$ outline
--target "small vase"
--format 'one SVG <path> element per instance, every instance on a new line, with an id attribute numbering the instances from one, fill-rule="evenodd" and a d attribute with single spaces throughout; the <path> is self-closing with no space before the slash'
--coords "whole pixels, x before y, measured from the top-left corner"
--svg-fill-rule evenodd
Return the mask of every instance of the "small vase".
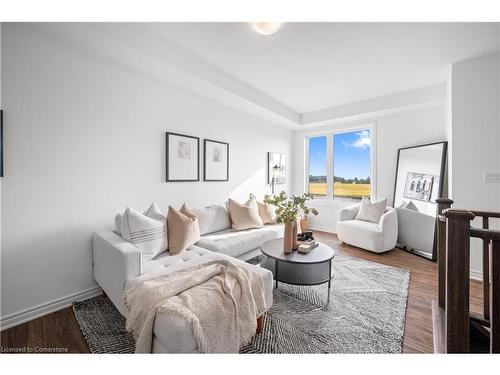
<path id="1" fill-rule="evenodd" d="M 293 229 L 294 225 L 293 222 L 286 222 L 284 225 L 284 230 L 283 249 L 284 253 L 288 254 L 292 252 L 293 246 Z"/>
<path id="2" fill-rule="evenodd" d="M 297 250 L 298 246 L 297 238 L 298 230 L 298 222 L 296 219 L 293 223 L 292 238 L 292 250 Z"/>
<path id="3" fill-rule="evenodd" d="M 301 232 L 303 232 L 307 231 L 308 227 L 308 219 L 309 218 L 305 217 L 303 218 L 302 218 L 300 222 Z"/>

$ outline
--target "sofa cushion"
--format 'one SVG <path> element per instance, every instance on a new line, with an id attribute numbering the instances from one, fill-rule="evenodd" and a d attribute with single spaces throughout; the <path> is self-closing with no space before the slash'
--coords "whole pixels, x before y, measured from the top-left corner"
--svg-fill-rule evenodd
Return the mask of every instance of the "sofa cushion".
<path id="1" fill-rule="evenodd" d="M 133 209 L 127 207 L 121 219 L 121 234 L 124 239 L 132 243 L 141 251 L 143 260 L 146 261 L 167 250 L 168 245 L 167 236 L 167 228 L 165 218 L 157 208 L 150 208 L 147 212 L 150 214 L 155 213 L 152 218 Z"/>
<path id="2" fill-rule="evenodd" d="M 190 210 L 183 206 L 180 211 L 175 209 L 170 205 L 167 216 L 167 223 L 169 230 L 168 232 L 169 236 L 169 251 L 171 255 L 179 254 L 197 242 L 200 237 L 200 231 L 197 217 Z"/>
<path id="3" fill-rule="evenodd" d="M 202 236 L 200 240 L 196 245 L 212 251 L 234 257 L 238 257 L 252 250 L 257 249 L 264 243 L 275 238 L 283 237 L 283 225 L 279 224 L 274 225 L 267 225 L 261 228 L 237 231 L 230 229 L 209 234 Z"/>
<path id="4" fill-rule="evenodd" d="M 358 214 L 355 218 L 357 220 L 361 220 L 370 222 L 378 224 L 383 214 L 385 213 L 387 204 L 387 199 L 385 199 L 372 203 L 369 198 L 363 197 Z"/>
<path id="5" fill-rule="evenodd" d="M 264 224 L 275 224 L 276 222 L 276 216 L 275 207 L 271 205 L 265 204 L 267 203 L 257 201 L 258 209 L 259 214 Z"/>
<path id="6" fill-rule="evenodd" d="M 258 208 L 257 201 L 254 197 L 250 197 L 246 203 L 240 204 L 229 197 L 228 202 L 229 213 L 231 218 L 232 224 L 232 228 L 236 230 L 244 230 L 252 228 L 259 228 L 263 226 L 263 222 L 259 214 Z"/>
<path id="7" fill-rule="evenodd" d="M 198 219 L 200 230 L 201 235 L 215 232 L 230 228 L 231 226 L 231 221 L 225 205 L 212 205 L 200 208 L 189 208 L 184 203 L 183 207 L 185 207 L 192 211 Z"/>

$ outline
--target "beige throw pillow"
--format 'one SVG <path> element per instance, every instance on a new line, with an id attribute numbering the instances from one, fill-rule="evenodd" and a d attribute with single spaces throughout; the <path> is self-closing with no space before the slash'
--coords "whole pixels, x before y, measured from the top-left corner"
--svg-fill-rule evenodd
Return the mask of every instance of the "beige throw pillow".
<path id="1" fill-rule="evenodd" d="M 236 230 L 242 230 L 254 228 L 259 228 L 263 226 L 263 221 L 259 215 L 259 211 L 256 198 L 252 196 L 245 204 L 241 204 L 229 198 L 228 201 L 228 206 L 231 219 L 232 223 L 232 228 Z"/>
<path id="2" fill-rule="evenodd" d="M 169 251 L 171 255 L 177 255 L 200 240 L 200 232 L 198 220 L 192 212 L 184 207 L 179 211 L 170 206 L 169 207 L 167 217 L 168 237 Z"/>
<path id="3" fill-rule="evenodd" d="M 387 198 L 373 203 L 365 197 L 363 197 L 358 214 L 355 218 L 355 220 L 361 220 L 375 223 L 379 223 L 380 219 L 385 212 L 387 203 Z"/>
<path id="4" fill-rule="evenodd" d="M 263 224 L 275 224 L 276 222 L 276 218 L 275 207 L 271 205 L 265 204 L 267 203 L 257 201 L 259 215 L 261 218 L 263 222 Z"/>

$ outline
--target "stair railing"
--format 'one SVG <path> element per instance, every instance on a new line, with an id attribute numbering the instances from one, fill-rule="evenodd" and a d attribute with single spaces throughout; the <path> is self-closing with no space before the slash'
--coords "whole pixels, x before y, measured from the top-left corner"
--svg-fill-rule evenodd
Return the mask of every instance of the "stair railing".
<path id="1" fill-rule="evenodd" d="M 475 211 L 451 208 L 453 200 L 441 198 L 436 200 L 437 205 L 438 291 L 438 306 L 444 310 L 445 314 L 444 344 L 446 353 L 470 353 L 470 325 L 472 321 L 486 328 L 485 332 L 489 333 L 490 353 L 500 353 L 500 231 L 490 229 L 489 218 L 500 218 L 500 213 L 481 211 Z M 471 317 L 469 309 L 470 249 L 470 237 L 482 239 L 483 245 L 483 318 Z M 482 217 L 482 228 L 474 228 L 470 225 L 472 220 L 477 217 Z"/>

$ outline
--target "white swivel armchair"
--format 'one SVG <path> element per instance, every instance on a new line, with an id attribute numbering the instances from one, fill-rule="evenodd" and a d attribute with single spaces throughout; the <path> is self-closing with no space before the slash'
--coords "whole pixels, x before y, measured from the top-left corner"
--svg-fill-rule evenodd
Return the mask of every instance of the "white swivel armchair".
<path id="1" fill-rule="evenodd" d="M 396 209 L 387 206 L 385 213 L 382 216 L 379 223 L 374 223 L 366 221 L 354 220 L 359 211 L 360 204 L 350 206 L 346 207 L 340 210 L 337 228 L 337 234 L 340 241 L 373 252 L 380 253 L 391 250 L 395 247 L 398 235 L 398 219 Z"/>

